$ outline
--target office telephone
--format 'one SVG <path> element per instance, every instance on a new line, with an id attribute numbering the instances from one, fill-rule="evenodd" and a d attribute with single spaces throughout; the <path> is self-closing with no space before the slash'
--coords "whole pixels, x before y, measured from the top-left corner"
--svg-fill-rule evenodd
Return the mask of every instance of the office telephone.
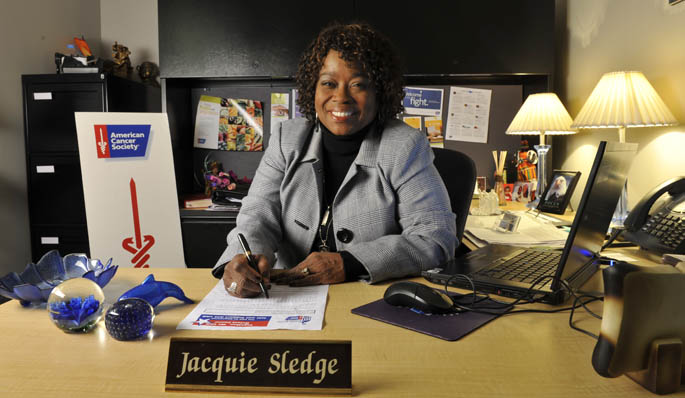
<path id="1" fill-rule="evenodd" d="M 685 253 L 685 177 L 677 177 L 664 182 L 656 187 L 643 197 L 640 201 L 630 212 L 624 223 L 625 230 L 624 238 L 646 249 L 660 253 Z"/>

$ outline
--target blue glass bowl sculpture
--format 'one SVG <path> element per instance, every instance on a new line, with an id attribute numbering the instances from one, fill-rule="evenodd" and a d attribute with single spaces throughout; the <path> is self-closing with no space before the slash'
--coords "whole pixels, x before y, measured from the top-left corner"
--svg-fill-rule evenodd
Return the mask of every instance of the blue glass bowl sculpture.
<path id="1" fill-rule="evenodd" d="M 100 319 L 103 312 L 103 305 L 105 298 L 102 289 L 94 282 L 88 279 L 82 278 L 73 278 L 62 283 L 53 289 L 47 301 L 47 308 L 49 316 L 52 321 L 57 327 L 65 332 L 72 333 L 83 333 L 92 330 Z"/>
<path id="2" fill-rule="evenodd" d="M 152 327 L 154 316 L 154 308 L 146 301 L 139 298 L 128 298 L 116 302 L 109 308 L 105 316 L 105 326 L 110 335 L 116 339 L 122 341 L 134 340 L 147 335 L 150 331 Z"/>
<path id="3" fill-rule="evenodd" d="M 38 305 L 46 302 L 54 287 L 67 280 L 80 277 L 91 280 L 102 288 L 110 281 L 118 269 L 116 265 L 112 266 L 112 258 L 104 265 L 97 259 L 88 259 L 85 254 L 67 254 L 63 259 L 57 250 L 51 250 L 40 259 L 37 264 L 29 263 L 23 272 L 19 274 L 12 272 L 0 278 L 0 295 L 12 299 L 19 300 L 23 306 Z"/>

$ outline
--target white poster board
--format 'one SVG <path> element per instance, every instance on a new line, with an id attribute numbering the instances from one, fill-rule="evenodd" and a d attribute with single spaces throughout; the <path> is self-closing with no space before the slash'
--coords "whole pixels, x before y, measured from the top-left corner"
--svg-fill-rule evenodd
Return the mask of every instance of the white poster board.
<path id="1" fill-rule="evenodd" d="M 75 115 L 91 257 L 104 261 L 113 257 L 113 264 L 140 268 L 157 267 L 185 267 L 171 141 L 167 115 L 160 113 L 98 113 L 76 112 Z"/>

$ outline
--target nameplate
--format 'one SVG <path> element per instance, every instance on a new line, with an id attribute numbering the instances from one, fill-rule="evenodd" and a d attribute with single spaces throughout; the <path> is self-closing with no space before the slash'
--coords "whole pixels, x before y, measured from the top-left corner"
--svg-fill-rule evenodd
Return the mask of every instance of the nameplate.
<path id="1" fill-rule="evenodd" d="M 183 338 L 171 338 L 169 349 L 165 390 L 170 391 L 174 390 L 211 391 L 309 393 L 351 395 L 351 341 L 247 340 Z"/>

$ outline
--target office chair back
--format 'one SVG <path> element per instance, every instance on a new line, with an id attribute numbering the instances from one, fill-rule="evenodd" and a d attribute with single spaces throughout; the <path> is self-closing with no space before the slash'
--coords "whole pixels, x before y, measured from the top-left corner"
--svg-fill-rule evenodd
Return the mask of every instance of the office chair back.
<path id="1" fill-rule="evenodd" d="M 467 155 L 461 152 L 442 148 L 433 148 L 435 156 L 434 164 L 446 187 L 450 198 L 450 203 L 453 211 L 456 215 L 456 222 L 458 242 L 461 242 L 476 182 L 476 167 L 474 161 Z"/>

